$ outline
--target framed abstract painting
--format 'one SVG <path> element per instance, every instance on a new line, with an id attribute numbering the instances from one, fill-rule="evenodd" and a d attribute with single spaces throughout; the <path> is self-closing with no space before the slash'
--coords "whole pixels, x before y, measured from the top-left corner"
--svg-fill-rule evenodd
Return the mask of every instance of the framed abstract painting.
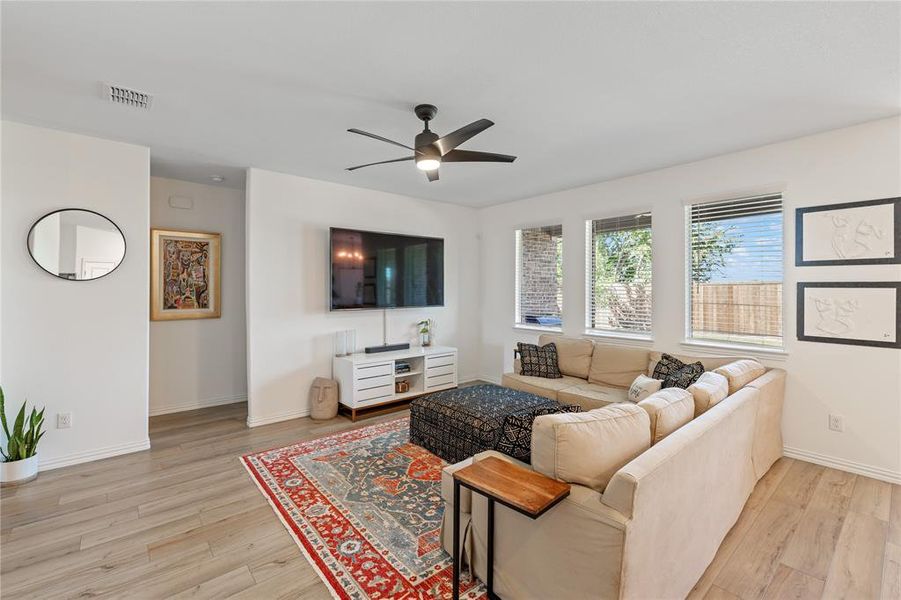
<path id="1" fill-rule="evenodd" d="M 881 199 L 801 208 L 796 209 L 796 237 L 795 266 L 901 264 L 901 198 L 885 198 Z"/>
<path id="2" fill-rule="evenodd" d="M 797 337 L 799 341 L 845 344 L 901 349 L 901 282 L 798 282 L 797 287 Z"/>
<path id="3" fill-rule="evenodd" d="M 220 266 L 221 254 L 221 235 L 217 233 L 194 232 L 173 230 L 151 229 L 151 321 L 166 320 L 219 318 L 221 314 L 220 298 L 221 294 Z"/>

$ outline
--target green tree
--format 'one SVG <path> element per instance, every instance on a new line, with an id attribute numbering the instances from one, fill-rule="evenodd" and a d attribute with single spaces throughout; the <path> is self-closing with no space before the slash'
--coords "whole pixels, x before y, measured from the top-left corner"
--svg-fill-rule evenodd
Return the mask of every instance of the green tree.
<path id="1" fill-rule="evenodd" d="M 595 319 L 605 318 L 608 323 L 594 323 L 593 325 L 643 332 L 650 330 L 648 316 L 651 310 L 651 300 L 652 240 L 650 227 L 629 230 L 597 233 L 593 236 L 594 271 L 593 276 L 594 297 L 598 305 L 593 307 Z M 731 228 L 714 223 L 700 223 L 692 226 L 692 282 L 707 282 L 725 267 L 726 257 L 734 250 L 740 235 Z M 606 309 L 603 314 L 598 314 L 598 308 Z"/>

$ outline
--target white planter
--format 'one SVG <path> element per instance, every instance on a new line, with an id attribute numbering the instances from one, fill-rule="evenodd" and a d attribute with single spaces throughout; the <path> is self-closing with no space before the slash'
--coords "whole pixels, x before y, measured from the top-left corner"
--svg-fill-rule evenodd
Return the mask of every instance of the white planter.
<path id="1" fill-rule="evenodd" d="M 32 480 L 36 478 L 38 473 L 38 456 L 36 455 L 26 459 L 10 462 L 0 462 L 0 485 L 4 486 L 21 484 Z"/>

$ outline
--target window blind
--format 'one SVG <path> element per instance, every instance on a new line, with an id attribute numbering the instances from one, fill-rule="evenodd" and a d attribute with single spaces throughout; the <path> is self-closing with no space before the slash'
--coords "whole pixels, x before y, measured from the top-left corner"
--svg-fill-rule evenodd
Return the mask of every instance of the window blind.
<path id="1" fill-rule="evenodd" d="M 562 327 L 562 246 L 563 238 L 562 225 L 549 226 L 521 229 L 516 231 L 516 323 L 520 324 L 558 328 Z"/>
<path id="2" fill-rule="evenodd" d="M 762 196 L 690 205 L 686 208 L 688 231 L 688 291 L 689 297 L 688 338 L 696 339 L 781 347 L 783 342 L 783 206 L 781 195 Z"/>
<path id="3" fill-rule="evenodd" d="M 611 218 L 586 221 L 586 232 L 588 243 L 586 282 L 588 315 L 586 325 L 590 330 L 650 334 L 652 326 L 652 242 L 651 216 L 648 212 Z"/>

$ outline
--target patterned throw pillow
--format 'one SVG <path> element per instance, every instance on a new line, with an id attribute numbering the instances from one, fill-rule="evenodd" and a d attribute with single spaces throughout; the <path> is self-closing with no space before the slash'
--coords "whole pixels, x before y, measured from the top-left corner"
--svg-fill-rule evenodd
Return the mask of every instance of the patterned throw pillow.
<path id="1" fill-rule="evenodd" d="M 582 408 L 578 405 L 560 405 L 554 406 L 542 407 L 519 413 L 514 413 L 506 416 L 501 430 L 501 434 L 496 445 L 496 450 L 526 463 L 530 463 L 531 455 L 531 439 L 533 422 L 537 416 L 560 413 L 581 412 Z"/>
<path id="2" fill-rule="evenodd" d="M 659 379 L 663 380 L 662 388 L 677 387 L 685 389 L 694 383 L 703 374 L 705 370 L 701 362 L 686 364 L 671 355 L 664 353 L 661 358 L 655 366 L 652 376 L 655 379 Z"/>
<path id="3" fill-rule="evenodd" d="M 540 347 L 534 344 L 518 343 L 518 351 L 520 355 L 520 361 L 521 369 L 520 374 L 528 376 L 533 376 L 545 378 L 563 378 L 558 366 L 558 358 L 556 346 L 553 342 Z"/>

